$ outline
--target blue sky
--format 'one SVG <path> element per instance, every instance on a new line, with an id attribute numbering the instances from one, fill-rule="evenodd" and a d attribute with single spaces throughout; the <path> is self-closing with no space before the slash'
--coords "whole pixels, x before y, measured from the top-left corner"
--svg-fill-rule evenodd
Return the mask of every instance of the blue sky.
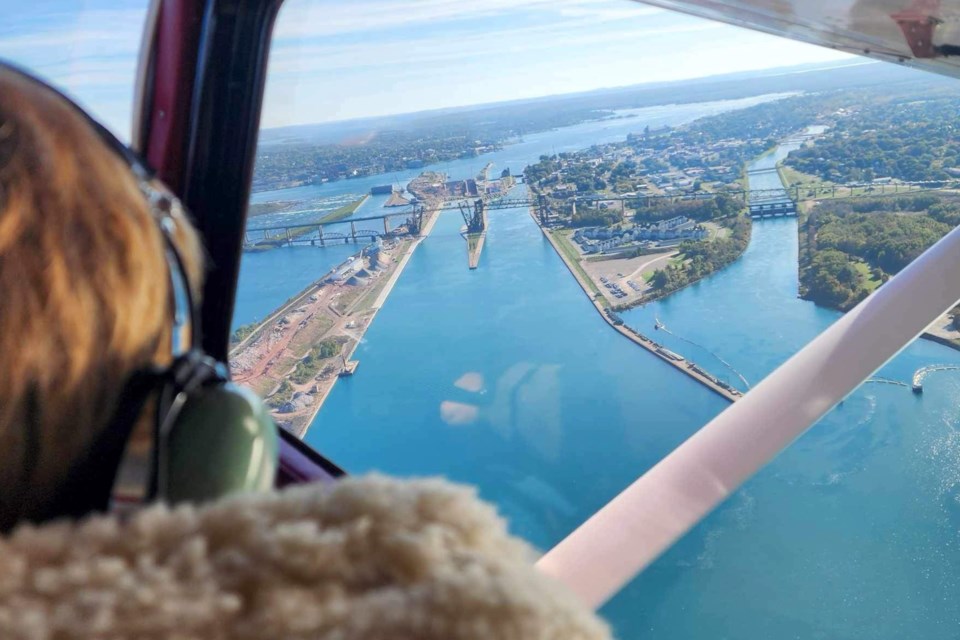
<path id="1" fill-rule="evenodd" d="M 288 0 L 277 21 L 262 124 L 267 127 L 319 122 L 530 97 L 844 58 L 844 54 L 685 16 L 626 0 L 486 0 L 480 4 L 465 0 Z M 146 0 L 42 0 L 18 3 L 2 0 L 4 18 L 0 25 L 0 56 L 32 68 L 72 94 L 123 137 L 128 137 L 133 80 Z"/>

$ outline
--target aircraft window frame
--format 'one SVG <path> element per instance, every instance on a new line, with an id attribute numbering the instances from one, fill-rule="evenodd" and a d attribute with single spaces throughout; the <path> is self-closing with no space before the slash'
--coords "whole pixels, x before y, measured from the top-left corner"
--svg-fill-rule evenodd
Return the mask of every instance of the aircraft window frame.
<path id="1" fill-rule="evenodd" d="M 844 382 L 836 384 L 831 394 L 819 397 L 817 407 L 813 410 L 809 407 L 797 407 L 798 415 L 807 421 L 807 427 L 812 421 L 815 415 L 820 414 L 828 407 L 837 402 L 849 391 L 866 377 L 889 357 L 894 354 L 882 351 L 877 355 L 883 359 L 872 359 L 858 367 L 854 373 L 849 372 Z M 908 322 L 901 323 L 896 326 L 886 328 L 896 332 L 898 343 L 894 352 L 898 350 L 923 329 L 917 326 L 919 319 L 930 313 L 932 309 L 936 308 L 941 311 L 951 305 L 953 301 L 946 305 L 942 304 L 946 300 L 941 296 L 934 299 L 925 299 L 922 304 L 911 307 L 916 312 L 911 314 Z M 843 332 L 835 326 L 823 333 L 812 343 L 796 354 L 791 360 L 811 358 L 818 352 L 823 355 L 823 344 L 829 344 L 831 349 L 843 347 L 841 343 L 833 343 L 832 340 L 836 340 L 838 334 Z M 886 298 L 886 294 L 868 300 L 868 307 L 874 304 L 876 299 L 882 299 Z M 742 423 L 757 423 L 748 416 L 741 416 Z M 788 440 L 797 434 L 795 430 L 789 437 L 782 434 L 785 439 L 781 444 L 788 444 Z M 728 413 L 731 409 L 727 409 L 718 416 L 718 420 Z M 766 383 L 759 388 L 775 386 L 771 383 Z M 811 385 L 824 380 L 810 380 Z M 819 348 L 810 349 L 817 343 L 821 343 Z M 758 391 L 754 390 L 747 398 L 751 395 L 757 396 Z M 896 287 L 888 287 L 887 292 L 893 291 Z M 768 459 L 772 452 L 767 452 L 767 457 L 763 459 Z M 929 268 L 930 264 L 925 264 L 923 268 Z M 956 239 L 951 239 L 949 244 L 954 243 Z M 791 392 L 796 395 L 796 387 Z M 899 302 L 903 301 L 899 298 L 895 298 Z M 906 281 L 911 278 L 901 278 Z M 763 391 L 765 395 L 769 391 Z M 749 406 L 748 403 L 741 406 Z M 792 428 L 797 429 L 796 424 Z M 950 293 L 947 297 L 953 296 Z M 942 254 L 942 250 L 937 251 Z M 898 342 L 904 340 L 902 344 Z M 766 379 L 770 381 L 770 376 Z M 853 382 L 853 386 L 848 386 Z M 922 312 L 918 310 L 922 308 Z"/>

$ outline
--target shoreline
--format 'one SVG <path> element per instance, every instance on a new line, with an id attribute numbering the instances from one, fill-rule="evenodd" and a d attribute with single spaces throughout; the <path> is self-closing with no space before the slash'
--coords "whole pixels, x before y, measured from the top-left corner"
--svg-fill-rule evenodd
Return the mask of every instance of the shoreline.
<path id="1" fill-rule="evenodd" d="M 811 303 L 818 307 L 835 311 L 845 315 L 848 311 L 830 305 L 822 304 L 807 296 L 802 290 L 802 284 L 800 280 L 801 265 L 804 259 L 804 253 L 810 249 L 805 246 L 804 231 L 808 216 L 807 212 L 802 212 L 798 207 L 798 214 L 797 218 L 798 224 L 798 245 L 797 276 L 798 282 L 801 286 L 801 290 L 798 294 L 798 298 Z M 945 313 L 940 316 L 916 338 L 924 339 L 952 349 L 960 351 L 960 344 L 946 335 L 939 335 L 929 330 L 936 322 L 944 317 Z M 785 176 L 782 172 L 782 164 L 777 164 L 777 170 L 783 182 Z M 815 199 L 809 202 L 817 203 L 819 199 Z"/>
<path id="2" fill-rule="evenodd" d="M 385 278 L 367 279 L 361 284 L 328 281 L 343 265 L 334 266 L 276 309 L 242 340 L 230 349 L 231 376 L 239 383 L 250 387 L 270 403 L 272 417 L 288 431 L 300 439 L 304 438 L 340 377 L 341 359 L 349 361 L 398 280 L 418 245 L 429 236 L 439 217 L 439 205 L 432 205 L 424 213 L 424 221 L 419 235 L 401 238 L 394 247 L 382 252 L 387 259 L 381 269 Z M 340 343 L 340 351 L 335 355 L 318 356 L 316 350 L 321 343 Z M 347 262 L 356 261 L 364 252 L 348 257 Z M 360 258 L 362 266 L 367 258 Z"/>
<path id="3" fill-rule="evenodd" d="M 919 337 L 942 345 L 956 350 L 960 350 L 960 345 L 950 339 L 924 331 Z"/>
<path id="4" fill-rule="evenodd" d="M 675 289 L 647 297 L 628 303 L 618 305 L 613 303 L 610 304 L 610 309 L 616 312 L 625 311 L 638 307 L 640 307 L 652 302 L 656 302 L 696 284 L 707 278 L 723 272 L 726 269 L 742 258 L 747 249 L 745 247 L 732 261 L 713 271 L 703 274 L 696 278 Z M 752 241 L 752 219 L 751 223 L 750 235 L 747 245 Z"/>
<path id="5" fill-rule="evenodd" d="M 412 242 L 401 258 L 386 284 L 374 301 L 371 307 L 372 311 L 362 331 L 358 334 L 359 340 L 355 341 L 344 358 L 349 361 L 362 341 L 365 334 L 369 328 L 393 289 L 415 250 L 430 234 L 440 214 L 440 207 L 438 206 L 423 213 L 428 220 L 421 230 L 421 234 Z M 293 433 L 297 438 L 302 440 L 306 435 L 336 384 L 338 377 L 329 386 L 320 396 L 307 421 L 302 429 Z"/>
<path id="6" fill-rule="evenodd" d="M 542 226 L 536 214 L 532 209 L 527 209 L 530 215 L 576 281 L 593 306 L 606 323 L 620 334 L 658 358 L 730 402 L 735 402 L 743 396 L 741 392 L 728 390 L 716 382 L 716 378 L 697 365 L 684 359 L 678 360 L 666 354 L 678 355 L 640 333 L 623 324 L 616 324 L 610 317 L 606 308 L 591 295 L 589 285 L 583 281 L 575 266 L 571 265 L 564 253 L 551 235 L 548 229 Z"/>
<path id="7" fill-rule="evenodd" d="M 947 337 L 939 335 L 925 330 L 916 337 L 919 339 L 924 339 L 947 347 L 956 350 L 960 351 L 960 344 Z M 811 303 L 818 307 L 835 311 L 842 314 L 846 314 L 847 312 L 832 306 L 826 305 L 822 305 L 812 299 L 799 295 L 800 299 Z"/>

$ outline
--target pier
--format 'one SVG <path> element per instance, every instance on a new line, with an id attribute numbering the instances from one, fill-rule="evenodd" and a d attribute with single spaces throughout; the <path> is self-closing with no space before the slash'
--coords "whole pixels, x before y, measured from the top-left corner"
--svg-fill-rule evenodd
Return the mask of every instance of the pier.
<path id="1" fill-rule="evenodd" d="M 551 235 L 549 229 L 541 223 L 531 206 L 530 214 L 537 223 L 542 232 L 600 315 L 612 328 L 635 344 L 645 349 L 663 362 L 673 367 L 732 403 L 742 397 L 742 393 L 708 372 L 698 365 L 685 359 L 682 355 L 675 353 L 644 335 L 637 330 L 625 324 L 616 312 L 605 307 L 602 302 L 591 296 L 589 284 L 583 280 L 574 265 L 570 264 L 567 257 Z"/>
<path id="2" fill-rule="evenodd" d="M 487 222 L 486 206 L 483 199 L 476 199 L 472 207 L 462 200 L 458 205 L 465 224 L 462 234 L 467 241 L 468 257 L 468 269 L 477 269 L 485 241 Z"/>
<path id="3" fill-rule="evenodd" d="M 353 356 L 364 335 L 393 288 L 420 242 L 428 236 L 438 218 L 435 206 L 422 211 L 422 230 L 418 225 L 413 236 L 402 236 L 378 248 L 377 265 L 370 261 L 370 254 L 364 249 L 329 270 L 274 311 L 263 321 L 256 322 L 244 336 L 231 345 L 230 362 L 233 379 L 250 387 L 266 399 L 277 422 L 299 437 L 303 436 L 324 403 L 337 380 L 350 377 L 356 372 L 359 362 Z M 319 356 L 313 348 L 330 339 L 340 344 L 339 354 Z M 370 216 L 365 220 L 379 220 L 385 216 Z M 315 370 L 303 370 L 308 364 Z M 314 345 L 305 351 L 303 345 Z"/>

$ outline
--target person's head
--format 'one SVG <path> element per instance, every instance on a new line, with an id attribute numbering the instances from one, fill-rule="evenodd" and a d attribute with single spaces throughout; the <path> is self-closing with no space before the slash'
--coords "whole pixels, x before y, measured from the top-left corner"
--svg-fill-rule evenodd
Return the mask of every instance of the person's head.
<path id="1" fill-rule="evenodd" d="M 132 374 L 154 364 L 165 365 L 171 360 L 172 298 L 163 236 L 129 167 L 105 142 L 73 106 L 45 86 L 0 66 L 0 343 L 0 531 L 20 520 L 44 517 L 52 496 L 63 487 L 69 468 L 112 419 L 125 384 Z M 201 254 L 195 234 L 186 219 L 178 219 L 175 239 L 195 292 L 199 290 Z"/>

